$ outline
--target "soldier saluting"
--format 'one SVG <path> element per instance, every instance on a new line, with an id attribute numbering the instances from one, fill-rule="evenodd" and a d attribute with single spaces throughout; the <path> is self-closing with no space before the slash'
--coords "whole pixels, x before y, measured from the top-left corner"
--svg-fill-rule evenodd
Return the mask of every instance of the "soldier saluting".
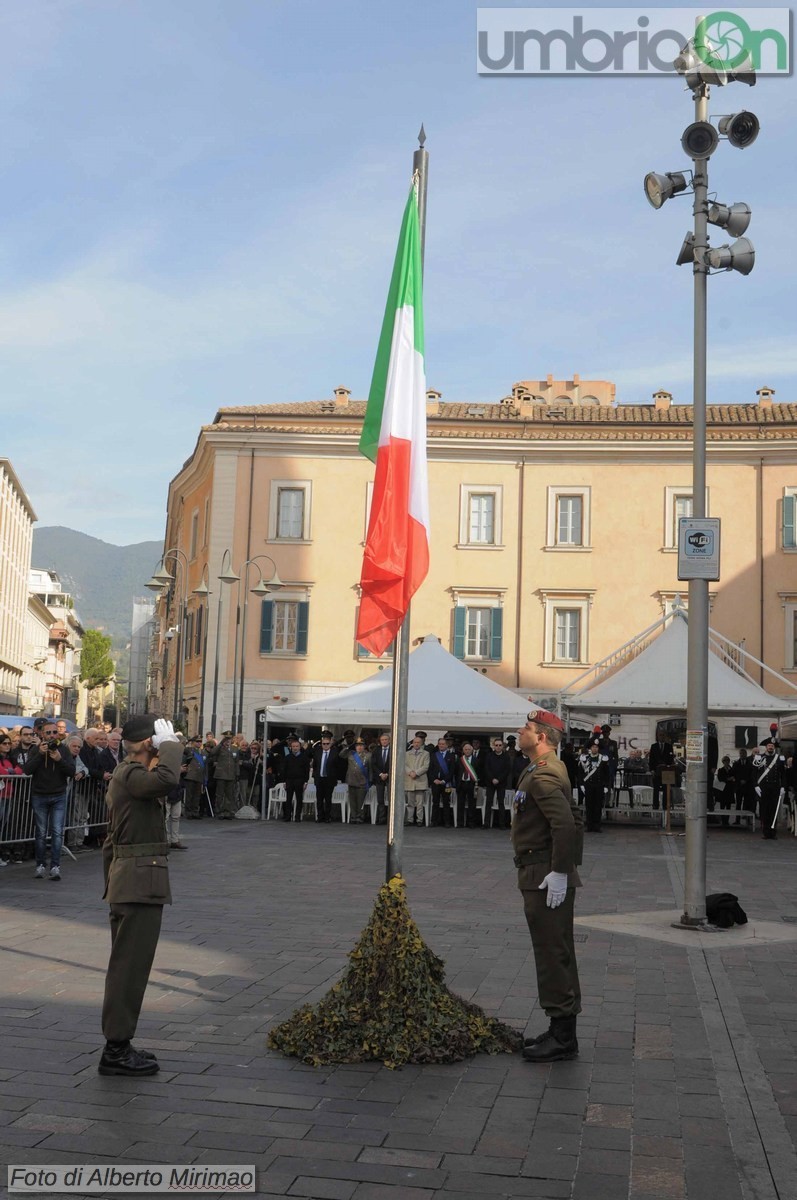
<path id="1" fill-rule="evenodd" d="M 104 895 L 110 905 L 111 945 L 102 1014 L 102 1028 L 106 1041 L 98 1068 L 101 1075 L 141 1076 L 155 1074 L 160 1067 L 151 1053 L 134 1049 L 132 1044 L 160 932 L 163 904 L 171 903 L 164 799 L 179 781 L 183 748 L 170 722 L 142 714 L 127 721 L 121 732 L 127 758 L 114 772 L 108 789 L 109 831 L 102 850 L 106 885 Z"/>

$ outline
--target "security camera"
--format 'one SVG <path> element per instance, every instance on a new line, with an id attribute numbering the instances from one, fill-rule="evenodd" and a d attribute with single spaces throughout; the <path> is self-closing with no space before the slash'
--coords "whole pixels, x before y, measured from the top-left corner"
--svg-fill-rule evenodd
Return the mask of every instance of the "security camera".
<path id="1" fill-rule="evenodd" d="M 176 635 L 179 631 L 179 627 L 175 626 L 167 629 L 163 636 L 167 640 L 172 640 Z"/>

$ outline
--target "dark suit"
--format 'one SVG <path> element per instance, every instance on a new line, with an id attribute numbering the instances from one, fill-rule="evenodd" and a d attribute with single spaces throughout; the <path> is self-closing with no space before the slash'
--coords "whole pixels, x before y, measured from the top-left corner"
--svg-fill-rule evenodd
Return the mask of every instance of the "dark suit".
<path id="1" fill-rule="evenodd" d="M 512 786 L 512 762 L 507 753 L 503 752 L 499 754 L 492 750 L 486 754 L 483 781 L 486 793 L 485 824 L 489 828 L 492 823 L 492 811 L 493 801 L 497 799 L 498 819 L 497 824 L 499 828 L 508 829 L 511 823 L 511 810 L 505 804 L 505 790 Z"/>
<path id="2" fill-rule="evenodd" d="M 457 793 L 457 823 L 460 828 L 476 828 L 476 788 L 478 780 L 474 755 L 470 760 L 470 768 L 476 775 L 475 780 L 467 767 L 464 756 L 458 756 L 456 766 L 455 786 Z"/>
<path id="3" fill-rule="evenodd" d="M 452 789 L 456 786 L 457 770 L 457 756 L 453 750 L 439 751 L 435 748 L 430 754 L 430 764 L 428 774 L 432 797 L 431 826 L 443 824 L 448 827 L 453 826 L 453 817 L 451 805 Z"/>
<path id="4" fill-rule="evenodd" d="M 304 787 L 309 780 L 311 763 L 309 754 L 305 751 L 300 750 L 298 754 L 290 753 L 285 756 L 283 763 L 283 779 L 285 784 L 286 796 L 283 818 L 289 822 L 293 811 L 295 821 L 301 821 L 302 808 L 304 799 Z"/>
<path id="5" fill-rule="evenodd" d="M 758 800 L 758 809 L 764 838 L 773 839 L 778 837 L 774 826 L 781 789 L 785 788 L 786 770 L 786 758 L 776 749 L 773 754 L 756 754 L 752 761 L 752 781 L 755 794 Z"/>
<path id="6" fill-rule="evenodd" d="M 551 1018 L 575 1017 L 581 1010 L 581 995 L 574 946 L 573 927 L 575 888 L 581 885 L 577 869 L 582 860 L 583 834 L 581 813 L 572 800 L 572 790 L 566 769 L 552 749 L 528 767 L 518 781 L 511 835 L 518 875 L 518 886 L 523 895 L 525 913 L 533 945 L 540 1005 Z M 547 907 L 547 889 L 540 890 L 540 885 L 550 871 L 567 874 L 566 900 L 556 908 Z M 526 798 L 517 799 L 522 792 Z"/>
<path id="7" fill-rule="evenodd" d="M 159 936 L 163 905 L 171 902 L 168 871 L 168 853 L 163 802 L 167 795 L 179 782 L 183 747 L 176 741 L 161 744 L 156 769 L 150 770 L 140 761 L 127 761 L 118 767 L 108 788 L 109 834 L 103 847 L 103 862 L 106 883 L 104 897 L 109 902 L 112 946 L 106 979 L 102 1016 L 102 1030 L 107 1041 L 121 1043 L 134 1036 Z"/>
<path id="8" fill-rule="evenodd" d="M 579 788 L 584 798 L 586 825 L 588 831 L 600 831 L 603 808 L 609 801 L 609 791 L 612 779 L 610 761 L 608 755 L 599 753 L 596 757 L 588 753 L 581 755 L 578 761 L 580 781 Z"/>
<path id="9" fill-rule="evenodd" d="M 674 751 L 671 743 L 664 741 L 652 743 L 649 753 L 649 765 L 653 778 L 653 809 L 659 809 L 661 792 L 663 787 L 661 774 L 662 770 L 674 766 Z"/>
<path id="10" fill-rule="evenodd" d="M 316 818 L 318 822 L 330 823 L 332 818 L 332 796 L 338 780 L 339 765 L 337 748 L 332 744 L 327 752 L 319 743 L 314 748 L 312 754 L 312 772 L 316 790 L 317 803 L 316 808 Z"/>
<path id="11" fill-rule="evenodd" d="M 369 772 L 370 778 L 376 788 L 377 798 L 377 809 L 376 824 L 386 824 L 387 816 L 387 807 L 386 800 L 389 778 L 381 779 L 379 775 L 385 775 L 389 777 L 391 762 L 391 746 L 383 747 L 379 745 L 372 750 L 370 757 L 370 767 Z"/>

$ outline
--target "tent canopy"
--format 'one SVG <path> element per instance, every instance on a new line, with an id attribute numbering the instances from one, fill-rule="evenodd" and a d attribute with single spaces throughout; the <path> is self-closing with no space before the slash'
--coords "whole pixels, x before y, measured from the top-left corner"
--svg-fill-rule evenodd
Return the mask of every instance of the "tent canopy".
<path id="1" fill-rule="evenodd" d="M 563 699 L 568 708 L 588 711 L 685 712 L 687 703 L 688 615 L 683 609 L 676 609 L 663 630 L 647 647 L 609 677 L 584 690 L 570 693 Z M 797 697 L 791 702 L 771 694 L 732 668 L 715 653 L 709 653 L 708 678 L 708 710 L 710 715 L 797 713 Z"/>
<path id="2" fill-rule="evenodd" d="M 409 656 L 407 724 L 415 728 L 503 731 L 515 728 L 524 723 L 533 701 L 496 683 L 475 671 L 444 649 L 437 637 L 429 634 Z M 393 671 L 392 665 L 345 689 L 324 697 L 267 709 L 268 721 L 293 725 L 344 725 L 374 727 L 390 724 Z"/>

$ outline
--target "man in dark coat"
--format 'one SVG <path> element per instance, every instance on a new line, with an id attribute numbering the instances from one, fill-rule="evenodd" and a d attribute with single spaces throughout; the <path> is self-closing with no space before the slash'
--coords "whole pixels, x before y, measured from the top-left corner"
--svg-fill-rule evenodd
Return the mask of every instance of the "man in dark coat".
<path id="1" fill-rule="evenodd" d="M 508 829 L 511 823 L 511 812 L 505 801 L 505 790 L 511 787 L 512 762 L 504 747 L 503 738 L 497 737 L 493 739 L 491 748 L 486 755 L 484 770 L 484 783 L 486 795 L 485 824 L 489 829 L 492 823 L 492 812 L 494 800 L 497 805 L 497 828 Z"/>
<path id="2" fill-rule="evenodd" d="M 370 763 L 370 777 L 376 788 L 377 798 L 377 809 L 376 824 L 385 824 L 387 819 L 387 807 L 386 800 L 390 769 L 391 757 L 390 734 L 382 733 L 379 738 L 378 745 L 371 750 Z"/>
<path id="3" fill-rule="evenodd" d="M 555 714 L 541 709 L 533 710 L 518 735 L 520 749 L 530 757 L 530 764 L 520 777 L 515 795 L 511 837 L 525 913 L 534 949 L 539 1003 L 551 1020 L 548 1031 L 526 1042 L 522 1055 L 527 1061 L 545 1063 L 577 1056 L 576 1022 L 581 1008 L 581 993 L 574 948 L 573 925 L 575 890 L 581 883 L 576 867 L 581 863 L 583 839 L 580 810 L 574 805 L 568 773 L 555 753 L 564 731 L 564 723 Z"/>
<path id="4" fill-rule="evenodd" d="M 46 847 L 48 828 L 50 835 L 50 880 L 60 881 L 60 863 L 67 798 L 67 783 L 75 774 L 75 762 L 64 742 L 58 741 L 54 719 L 47 719 L 41 727 L 39 744 L 27 756 L 23 769 L 26 775 L 32 776 L 31 799 L 35 822 L 35 878 L 44 878 L 46 871 Z"/>
<path id="5" fill-rule="evenodd" d="M 651 745 L 649 753 L 649 767 L 653 777 L 653 809 L 660 809 L 660 798 L 663 787 L 662 778 L 662 770 L 674 767 L 675 760 L 672 744 L 661 737 Z"/>
<path id="6" fill-rule="evenodd" d="M 200 735 L 195 735 L 190 740 L 184 752 L 182 770 L 185 786 L 185 814 L 187 819 L 202 819 L 203 815 L 204 792 L 207 774 L 206 757 L 202 751 L 202 740 Z"/>
<path id="7" fill-rule="evenodd" d="M 603 809 L 609 802 L 610 790 L 610 760 L 608 754 L 602 753 L 603 746 L 600 740 L 593 739 L 585 752 L 581 754 L 578 761 L 579 769 L 579 788 L 584 799 L 586 831 L 600 833 Z"/>
<path id="8" fill-rule="evenodd" d="M 136 1051 L 132 1044 L 159 936 L 164 904 L 171 903 L 164 807 L 165 796 L 178 784 L 183 750 L 170 722 L 144 715 L 130 718 L 122 730 L 127 759 L 115 771 L 108 790 L 109 832 L 103 847 L 105 886 L 104 898 L 110 903 L 111 952 L 107 971 L 101 1025 L 106 1042 L 98 1068 L 100 1075 L 150 1076 L 159 1070 L 157 1061 L 150 1053 Z"/>
<path id="9" fill-rule="evenodd" d="M 338 778 L 338 750 L 332 743 L 332 734 L 328 731 L 323 731 L 320 742 L 314 747 L 312 754 L 312 771 L 316 793 L 316 820 L 320 823 L 332 823 L 332 797 Z"/>
<path id="10" fill-rule="evenodd" d="M 283 759 L 283 777 L 286 793 L 283 816 L 284 821 L 290 821 L 293 813 L 294 822 L 301 821 L 304 798 L 304 792 L 310 777 L 310 755 L 302 749 L 299 739 L 295 736 L 289 739 L 289 752 Z"/>
<path id="11" fill-rule="evenodd" d="M 430 764 L 427 778 L 430 782 L 432 801 L 430 825 L 435 826 L 443 825 L 453 827 L 452 796 L 456 781 L 457 757 L 454 751 L 450 749 L 446 737 L 438 738 L 437 746 L 430 755 Z"/>

